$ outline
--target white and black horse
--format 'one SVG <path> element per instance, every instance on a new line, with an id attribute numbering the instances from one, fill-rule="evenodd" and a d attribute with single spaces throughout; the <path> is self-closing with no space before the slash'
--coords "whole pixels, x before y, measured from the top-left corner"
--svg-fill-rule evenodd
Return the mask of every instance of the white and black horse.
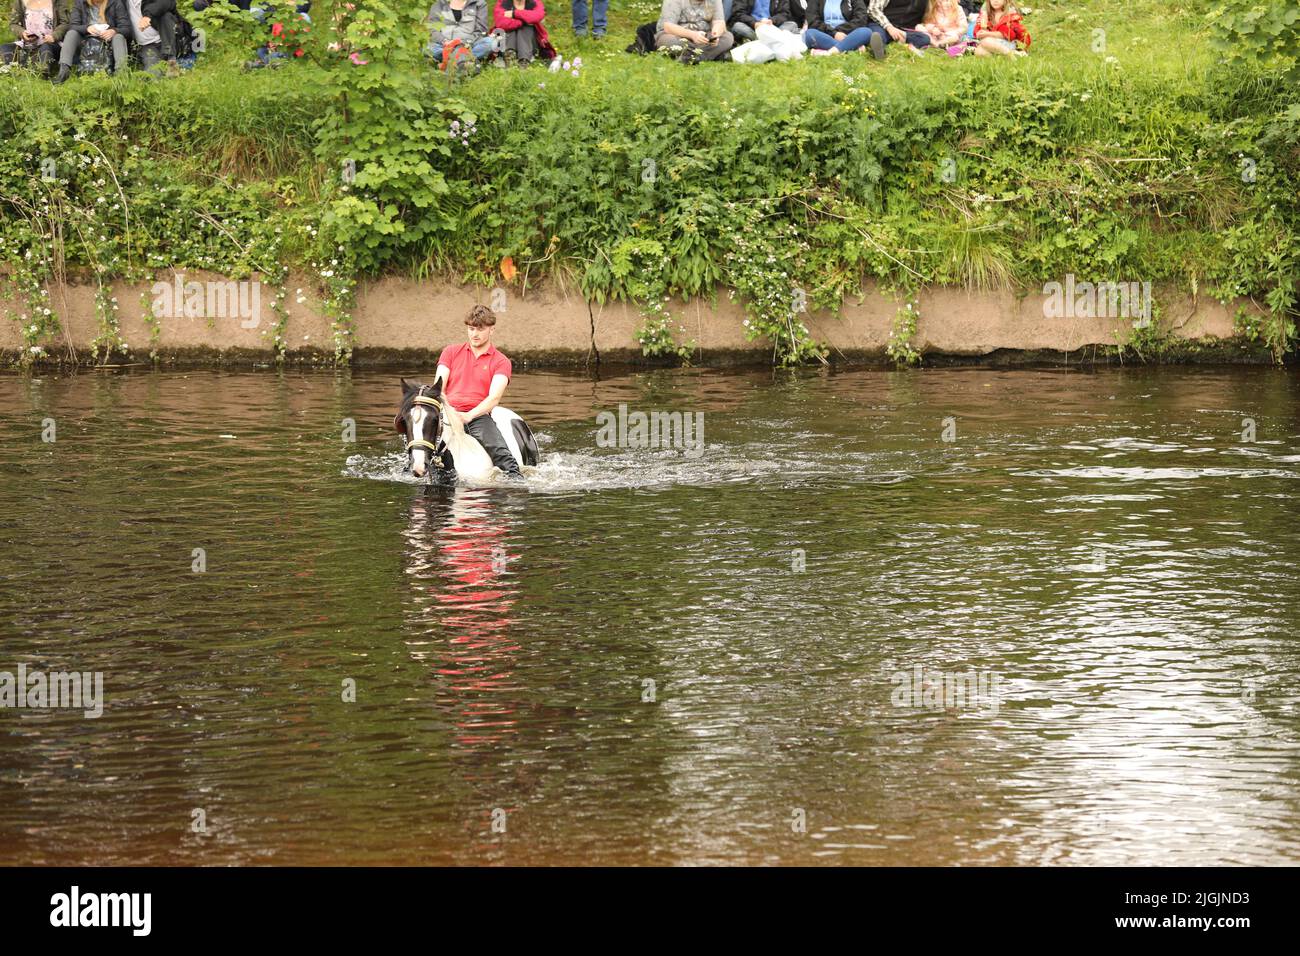
<path id="1" fill-rule="evenodd" d="M 472 483 L 490 482 L 501 474 L 480 442 L 466 432 L 461 414 L 442 399 L 442 384 L 440 380 L 431 385 L 403 380 L 403 393 L 402 403 L 394 420 L 394 428 L 404 436 L 409 469 L 418 478 L 428 476 L 453 481 L 460 478 Z M 498 406 L 490 413 L 512 455 L 521 466 L 536 466 L 540 459 L 536 441 L 526 422 L 511 410 Z"/>

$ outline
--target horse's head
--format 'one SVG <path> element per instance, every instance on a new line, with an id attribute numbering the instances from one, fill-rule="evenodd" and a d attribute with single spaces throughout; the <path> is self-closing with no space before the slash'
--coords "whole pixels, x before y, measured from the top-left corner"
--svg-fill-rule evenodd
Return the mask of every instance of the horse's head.
<path id="1" fill-rule="evenodd" d="M 398 413 L 394 419 L 394 428 L 404 436 L 409 468 L 416 477 L 424 477 L 431 463 L 437 463 L 438 448 L 442 434 L 443 424 L 442 384 L 440 380 L 431 385 L 414 382 L 409 383 L 403 378 L 401 382 L 403 390 L 403 399 Z"/>

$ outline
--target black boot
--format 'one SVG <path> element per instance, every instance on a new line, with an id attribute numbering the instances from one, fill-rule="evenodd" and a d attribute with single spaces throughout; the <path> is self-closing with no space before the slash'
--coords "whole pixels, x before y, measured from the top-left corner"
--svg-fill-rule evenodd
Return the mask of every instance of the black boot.
<path id="1" fill-rule="evenodd" d="M 62 84 L 69 79 L 71 72 L 71 67 L 66 64 L 60 64 L 56 75 L 53 80 L 54 85 Z"/>

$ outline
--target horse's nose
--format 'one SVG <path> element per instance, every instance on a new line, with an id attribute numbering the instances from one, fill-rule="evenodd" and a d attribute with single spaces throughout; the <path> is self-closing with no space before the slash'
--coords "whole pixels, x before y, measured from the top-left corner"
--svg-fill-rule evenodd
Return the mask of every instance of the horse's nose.
<path id="1" fill-rule="evenodd" d="M 412 471 L 415 477 L 419 478 L 424 476 L 425 470 L 424 466 L 419 464 L 413 464 Z"/>

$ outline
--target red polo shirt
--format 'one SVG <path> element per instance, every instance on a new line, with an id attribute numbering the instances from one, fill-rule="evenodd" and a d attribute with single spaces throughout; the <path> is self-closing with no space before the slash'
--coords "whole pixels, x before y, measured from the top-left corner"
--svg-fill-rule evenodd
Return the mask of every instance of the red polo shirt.
<path id="1" fill-rule="evenodd" d="M 503 374 L 509 379 L 513 369 L 510 360 L 489 342 L 487 349 L 482 355 L 476 358 L 468 342 L 446 347 L 439 356 L 438 364 L 448 366 L 449 374 L 444 390 L 444 398 L 457 410 L 463 412 L 471 410 L 487 397 L 493 376 Z"/>

